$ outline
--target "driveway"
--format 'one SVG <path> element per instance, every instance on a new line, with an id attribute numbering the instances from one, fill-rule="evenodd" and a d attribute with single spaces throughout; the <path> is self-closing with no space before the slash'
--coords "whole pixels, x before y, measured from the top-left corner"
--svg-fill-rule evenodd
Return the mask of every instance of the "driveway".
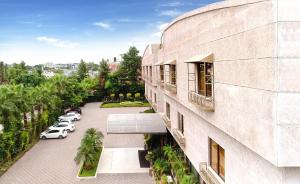
<path id="1" fill-rule="evenodd" d="M 143 135 L 106 135 L 106 121 L 108 114 L 133 113 L 137 113 L 142 111 L 146 108 L 123 108 L 101 109 L 99 107 L 100 103 L 91 103 L 84 106 L 83 110 L 82 119 L 76 125 L 76 131 L 70 134 L 66 139 L 60 140 L 50 140 L 40 141 L 18 161 L 0 178 L 0 184 L 58 184 L 88 183 L 111 184 L 137 184 L 141 183 L 146 184 L 152 184 L 155 182 L 146 174 L 100 174 L 96 179 L 84 180 L 75 179 L 80 166 L 75 165 L 74 159 L 82 137 L 86 129 L 91 128 L 95 128 L 102 131 L 105 136 L 104 141 L 104 145 L 106 148 L 129 147 L 135 148 L 138 147 L 143 147 Z"/>

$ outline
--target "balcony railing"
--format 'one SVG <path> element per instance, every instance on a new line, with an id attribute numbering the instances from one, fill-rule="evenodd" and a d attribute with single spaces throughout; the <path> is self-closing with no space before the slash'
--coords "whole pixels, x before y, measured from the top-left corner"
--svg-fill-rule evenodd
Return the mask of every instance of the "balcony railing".
<path id="1" fill-rule="evenodd" d="M 162 117 L 165 125 L 167 128 L 171 128 L 171 122 L 169 118 L 164 114 Z"/>
<path id="2" fill-rule="evenodd" d="M 175 139 L 181 146 L 185 146 L 185 138 L 183 134 L 177 129 L 173 129 L 172 131 Z"/>
<path id="3" fill-rule="evenodd" d="M 162 80 L 157 80 L 157 84 L 161 87 L 164 88 L 164 81 Z"/>
<path id="4" fill-rule="evenodd" d="M 208 184 L 221 184 L 221 182 L 219 182 L 217 178 L 209 171 L 207 167 L 207 163 L 205 162 L 201 163 L 200 164 L 200 176 L 205 183 Z"/>
<path id="5" fill-rule="evenodd" d="M 204 110 L 209 111 L 214 111 L 214 101 L 213 97 L 210 97 L 204 96 L 193 91 L 189 91 L 189 97 L 188 97 L 190 102 L 198 106 Z"/>
<path id="6" fill-rule="evenodd" d="M 172 93 L 176 94 L 177 92 L 177 86 L 173 84 L 169 83 L 165 83 L 164 86 L 164 88 Z"/>

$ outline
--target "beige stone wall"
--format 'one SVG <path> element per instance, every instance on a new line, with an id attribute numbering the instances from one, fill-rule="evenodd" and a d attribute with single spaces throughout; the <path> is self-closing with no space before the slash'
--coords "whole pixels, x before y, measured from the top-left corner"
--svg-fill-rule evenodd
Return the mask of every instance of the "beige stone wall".
<path id="1" fill-rule="evenodd" d="M 186 117 L 185 126 L 186 147 L 183 149 L 196 168 L 200 162 L 208 162 L 208 138 L 214 138 L 226 151 L 226 183 L 239 183 L 242 177 L 245 184 L 264 183 L 293 184 L 300 183 L 300 143 L 300 58 L 300 2 L 293 0 L 229 0 L 186 13 L 173 21 L 165 31 L 162 48 L 154 52 L 155 58 L 146 51 L 143 60 L 143 65 L 154 65 L 157 61 L 177 60 L 177 95 L 173 95 L 157 86 L 147 83 L 146 86 L 156 92 L 159 98 L 158 111 L 164 113 L 166 100 L 171 104 L 171 118 L 173 127 L 177 127 L 177 112 L 181 112 Z M 215 112 L 206 112 L 191 104 L 188 100 L 188 85 L 187 64 L 183 62 L 192 57 L 203 54 L 214 53 L 214 86 Z"/>

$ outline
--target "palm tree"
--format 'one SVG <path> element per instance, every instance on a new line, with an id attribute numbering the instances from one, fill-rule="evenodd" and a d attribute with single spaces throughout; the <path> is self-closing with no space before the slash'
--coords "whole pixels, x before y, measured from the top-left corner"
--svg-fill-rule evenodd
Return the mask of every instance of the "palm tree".
<path id="1" fill-rule="evenodd" d="M 95 165 L 97 160 L 98 160 L 99 154 L 101 152 L 102 148 L 102 141 L 104 136 L 103 136 L 102 132 L 95 130 L 97 129 L 91 128 L 86 131 L 84 136 L 82 140 L 81 139 L 81 144 L 79 148 L 76 156 L 74 160 L 75 160 L 78 165 L 81 162 L 83 162 L 83 168 L 87 170 L 91 170 Z"/>

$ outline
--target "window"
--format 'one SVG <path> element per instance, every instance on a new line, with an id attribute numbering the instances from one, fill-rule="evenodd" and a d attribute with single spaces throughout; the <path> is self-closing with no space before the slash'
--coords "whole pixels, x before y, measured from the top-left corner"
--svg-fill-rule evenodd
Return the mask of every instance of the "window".
<path id="1" fill-rule="evenodd" d="M 178 111 L 178 129 L 182 134 L 183 136 L 184 134 L 184 116 L 180 113 Z"/>
<path id="2" fill-rule="evenodd" d="M 176 85 L 176 65 L 169 65 L 170 74 L 169 78 L 170 76 L 170 84 L 175 85 Z"/>
<path id="3" fill-rule="evenodd" d="M 163 82 L 164 80 L 164 66 L 162 65 L 159 66 L 160 72 L 160 81 Z"/>
<path id="4" fill-rule="evenodd" d="M 211 138 L 210 141 L 210 165 L 215 172 L 225 181 L 225 150 L 214 141 Z"/>
<path id="5" fill-rule="evenodd" d="M 49 133 L 56 133 L 60 131 L 57 130 L 52 130 L 47 133 L 51 134 Z"/>
<path id="6" fill-rule="evenodd" d="M 196 64 L 197 68 L 197 87 L 196 89 L 198 94 L 200 94 L 204 96 L 211 97 L 212 95 L 212 88 L 213 70 L 213 64 L 211 63 L 201 62 Z"/>
<path id="7" fill-rule="evenodd" d="M 166 103 L 166 115 L 170 120 L 170 104 L 168 103 Z"/>
<path id="8" fill-rule="evenodd" d="M 154 94 L 154 102 L 156 105 L 157 101 L 157 97 L 155 92 Z"/>

